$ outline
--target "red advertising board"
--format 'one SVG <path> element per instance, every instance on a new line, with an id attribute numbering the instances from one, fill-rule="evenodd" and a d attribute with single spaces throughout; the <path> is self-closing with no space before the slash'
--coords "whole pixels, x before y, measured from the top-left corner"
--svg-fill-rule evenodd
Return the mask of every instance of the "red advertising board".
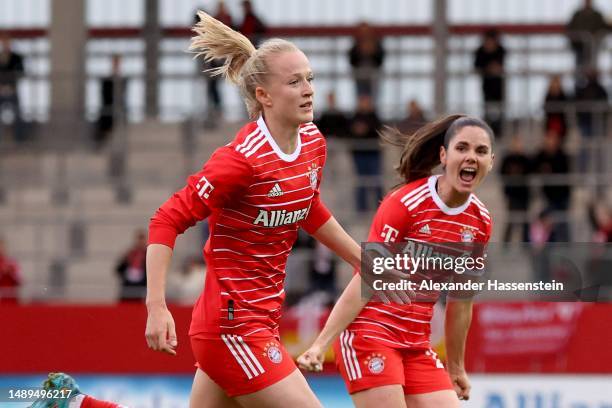
<path id="1" fill-rule="evenodd" d="M 92 306 L 0 305 L 0 325 L 4 333 L 0 337 L 0 350 L 4 351 L 0 364 L 0 374 L 15 373 L 42 373 L 61 370 L 73 373 L 193 373 L 194 361 L 187 334 L 191 315 L 191 307 L 170 307 L 176 323 L 179 344 L 177 357 L 154 352 L 148 349 L 144 337 L 146 314 L 145 306 L 135 303 L 115 306 Z M 537 303 L 491 303 L 475 305 L 474 316 L 467 343 L 466 364 L 469 372 L 524 373 L 612 373 L 612 305 L 601 304 Z M 283 337 L 293 353 L 298 353 L 309 343 L 298 338 L 302 333 L 314 333 L 310 324 L 302 324 L 303 314 L 288 312 L 283 320 Z M 328 312 L 322 310 L 314 320 L 323 323 Z"/>

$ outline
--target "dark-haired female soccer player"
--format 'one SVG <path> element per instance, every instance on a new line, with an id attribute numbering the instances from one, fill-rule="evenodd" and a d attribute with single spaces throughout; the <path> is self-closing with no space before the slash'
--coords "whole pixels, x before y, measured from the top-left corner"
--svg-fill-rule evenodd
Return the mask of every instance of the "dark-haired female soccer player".
<path id="1" fill-rule="evenodd" d="M 469 399 L 470 385 L 464 366 L 464 346 L 471 319 L 472 304 L 469 299 L 449 298 L 446 309 L 445 338 L 448 358 L 446 370 L 430 346 L 429 338 L 434 302 L 416 302 L 406 305 L 389 304 L 361 299 L 357 274 L 347 288 L 334 308 L 322 332 L 312 346 L 298 360 L 302 368 L 313 370 L 320 369 L 324 352 L 335 339 L 334 347 L 337 365 L 356 406 L 360 408 L 380 407 L 395 408 L 415 407 L 419 408 L 458 407 L 460 399 Z M 484 246 L 490 238 L 492 222 L 489 212 L 484 205 L 473 193 L 492 167 L 494 135 L 489 126 L 480 119 L 459 115 L 452 115 L 424 126 L 411 135 L 393 135 L 403 137 L 403 150 L 397 170 L 405 182 L 386 196 L 379 208 L 372 224 L 368 241 L 397 242 L 408 241 L 439 244 L 468 243 Z M 443 175 L 433 175 L 432 170 L 441 163 L 443 167 Z"/>

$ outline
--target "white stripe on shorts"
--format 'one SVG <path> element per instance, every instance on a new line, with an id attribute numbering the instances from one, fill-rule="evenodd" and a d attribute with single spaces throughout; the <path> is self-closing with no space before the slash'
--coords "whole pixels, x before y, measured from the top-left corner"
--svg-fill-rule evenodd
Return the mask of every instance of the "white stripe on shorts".
<path id="1" fill-rule="evenodd" d="M 264 369 L 261 365 L 253 353 L 250 348 L 246 343 L 241 336 L 236 336 L 241 345 L 243 346 L 247 353 L 255 364 L 257 368 L 260 372 L 262 375 L 265 371 Z"/>
<path id="2" fill-rule="evenodd" d="M 232 354 L 247 376 L 249 380 L 256 376 L 260 374 L 256 373 L 253 368 L 253 372 L 249 370 L 243 359 L 244 357 L 244 352 L 240 349 L 237 351 L 234 347 L 233 336 L 229 335 L 221 335 L 222 339 Z M 252 369 L 252 366 L 249 362 L 249 364 Z M 252 374 L 255 373 L 255 375 Z"/>
<path id="3" fill-rule="evenodd" d="M 344 361 L 345 367 L 349 380 L 352 381 L 362 377 L 361 371 L 359 365 L 354 348 L 353 347 L 352 342 L 354 338 L 354 334 L 347 330 L 345 330 L 340 337 L 340 344 L 342 353 L 342 357 Z"/>
<path id="4" fill-rule="evenodd" d="M 233 335 L 227 335 L 234 346 L 238 351 L 240 355 L 246 363 L 255 377 L 263 373 L 263 369 L 260 373 L 254 366 L 254 363 L 252 359 L 246 354 L 242 346 L 238 341 L 237 336 Z"/>
<path id="5" fill-rule="evenodd" d="M 355 336 L 355 332 L 351 332 L 349 339 L 349 350 L 350 350 L 357 374 L 357 378 L 361 378 L 363 376 L 362 375 L 358 360 L 356 356 L 356 352 L 353 346 L 353 341 Z"/>

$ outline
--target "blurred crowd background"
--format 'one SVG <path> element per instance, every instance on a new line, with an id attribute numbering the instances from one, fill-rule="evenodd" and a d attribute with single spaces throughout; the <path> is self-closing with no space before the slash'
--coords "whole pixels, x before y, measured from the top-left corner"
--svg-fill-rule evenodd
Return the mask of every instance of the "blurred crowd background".
<path id="1" fill-rule="evenodd" d="M 309 56 L 316 78 L 315 121 L 328 140 L 328 163 L 323 180 L 323 198 L 357 241 L 365 239 L 373 212 L 382 196 L 399 181 L 392 172 L 398 151 L 379 144 L 378 131 L 391 125 L 408 134 L 444 113 L 464 112 L 484 117 L 497 132 L 495 169 L 478 193 L 496 220 L 493 241 L 538 246 L 548 242 L 608 242 L 612 239 L 610 105 L 612 86 L 612 2 L 579 0 L 490 2 L 483 0 L 355 1 L 125 0 L 4 0 L 0 6 L 0 302 L 24 303 L 43 302 L 110 303 L 143 299 L 145 281 L 146 226 L 153 211 L 205 162 L 215 148 L 228 142 L 248 117 L 236 89 L 202 71 L 208 68 L 186 51 L 199 8 L 247 35 L 255 43 L 276 35 L 292 40 Z M 300 236 L 287 268 L 288 305 L 332 302 L 352 272 L 307 236 Z M 200 253 L 208 232 L 205 223 L 190 230 L 177 244 L 168 290 L 171 301 L 191 305 L 201 289 L 206 268 Z"/>

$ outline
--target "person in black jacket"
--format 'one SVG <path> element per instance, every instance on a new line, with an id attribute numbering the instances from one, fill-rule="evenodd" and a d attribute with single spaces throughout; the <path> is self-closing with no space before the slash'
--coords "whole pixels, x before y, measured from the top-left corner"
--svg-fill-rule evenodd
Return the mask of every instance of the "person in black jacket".
<path id="1" fill-rule="evenodd" d="M 214 59 L 207 62 L 197 61 L 197 68 L 204 78 L 206 83 L 207 108 L 205 125 L 213 128 L 217 126 L 219 122 L 223 117 L 223 103 L 222 94 L 220 88 L 220 77 L 217 75 L 212 75 L 208 70 L 217 69 L 223 65 L 223 61 L 219 59 Z M 217 8 L 213 17 L 227 26 L 234 29 L 234 23 L 231 15 L 227 9 L 225 2 L 222 0 L 217 1 Z M 200 23 L 200 19 L 196 11 L 194 15 L 194 24 Z"/>
<path id="2" fill-rule="evenodd" d="M 383 196 L 381 174 L 382 170 L 381 155 L 380 147 L 378 142 L 379 138 L 378 132 L 381 128 L 382 124 L 374 108 L 372 97 L 366 94 L 359 95 L 357 110 L 351 121 L 350 134 L 352 141 L 351 149 L 354 163 L 359 179 L 356 195 L 357 210 L 361 212 L 376 208 Z M 370 192 L 374 193 L 374 203 L 368 196 Z"/>
<path id="3" fill-rule="evenodd" d="M 336 94 L 332 91 L 327 96 L 327 108 L 316 122 L 316 124 L 324 136 L 329 137 L 345 138 L 349 136 L 349 122 L 347 116 L 337 108 L 336 101 Z"/>
<path id="4" fill-rule="evenodd" d="M 566 26 L 566 33 L 569 39 L 571 48 L 575 56 L 575 74 L 578 79 L 585 74 L 588 69 L 593 68 L 597 68 L 597 58 L 600 46 L 606 34 L 610 31 L 611 27 L 606 21 L 602 13 L 594 8 L 592 0 L 584 0 L 582 7 L 576 10 L 569 21 Z"/>
<path id="5" fill-rule="evenodd" d="M 607 112 L 608 95 L 606 90 L 599 80 L 598 72 L 593 69 L 589 69 L 584 80 L 577 83 L 575 99 L 576 101 L 577 123 L 583 137 L 603 136 L 606 129 L 605 119 Z"/>
<path id="6" fill-rule="evenodd" d="M 547 208 L 553 212 L 553 216 L 561 221 L 555 223 L 554 232 L 556 238 L 558 242 L 569 242 L 570 238 L 569 229 L 567 221 L 567 212 L 569 208 L 571 195 L 571 190 L 569 185 L 557 179 L 549 182 L 545 179 L 542 191 L 547 204 Z M 563 149 L 559 135 L 551 131 L 545 135 L 543 146 L 533 159 L 534 167 L 534 172 L 544 176 L 549 175 L 567 175 L 570 170 L 570 159 Z"/>
<path id="7" fill-rule="evenodd" d="M 16 141 L 20 142 L 24 140 L 24 129 L 20 106 L 18 87 L 18 80 L 24 73 L 23 57 L 19 54 L 11 49 L 11 42 L 9 36 L 2 36 L 0 39 L 1 50 L 0 48 L 0 119 L 4 109 L 8 109 L 12 114 L 14 118 L 12 123 L 13 127 L 13 136 Z"/>
<path id="8" fill-rule="evenodd" d="M 589 69 L 584 80 L 577 82 L 575 99 L 577 124 L 582 137 L 579 161 L 579 167 L 582 172 L 592 169 L 599 172 L 603 171 L 603 159 L 602 152 L 598 143 L 605 137 L 607 128 L 607 117 L 609 108 L 607 91 L 601 83 L 599 79 L 597 71 L 593 69 Z"/>
<path id="9" fill-rule="evenodd" d="M 362 22 L 357 29 L 357 33 L 355 37 L 353 45 L 349 52 L 349 60 L 352 67 L 355 80 L 356 90 L 357 96 L 364 95 L 370 95 L 375 101 L 377 94 L 377 88 L 379 72 L 383 64 L 385 55 L 384 49 L 380 40 L 375 34 L 368 23 Z"/>
<path id="10" fill-rule="evenodd" d="M 503 119 L 503 105 L 505 97 L 504 65 L 506 50 L 502 45 L 499 38 L 499 31 L 492 29 L 484 33 L 483 44 L 476 50 L 475 57 L 474 66 L 481 78 L 485 113 L 485 119 L 491 127 L 496 135 L 502 136 L 501 130 Z"/>
<path id="11" fill-rule="evenodd" d="M 109 138 L 118 120 L 126 115 L 125 111 L 126 107 L 125 101 L 127 82 L 121 75 L 121 56 L 116 54 L 111 57 L 111 72 L 109 76 L 102 78 L 101 85 L 101 107 L 94 137 L 96 145 L 99 148 L 103 146 Z"/>
<path id="12" fill-rule="evenodd" d="M 527 184 L 527 177 L 531 171 L 531 162 L 528 156 L 524 152 L 521 138 L 517 135 L 513 139 L 508 153 L 502 160 L 501 168 L 500 172 L 503 177 L 504 193 L 506 200 L 507 209 L 509 213 L 508 219 L 504 231 L 504 242 L 510 242 L 511 240 L 513 231 L 518 227 L 521 231 L 521 238 L 523 242 L 527 242 L 529 238 L 529 225 L 526 218 L 530 202 L 530 190 Z"/>

